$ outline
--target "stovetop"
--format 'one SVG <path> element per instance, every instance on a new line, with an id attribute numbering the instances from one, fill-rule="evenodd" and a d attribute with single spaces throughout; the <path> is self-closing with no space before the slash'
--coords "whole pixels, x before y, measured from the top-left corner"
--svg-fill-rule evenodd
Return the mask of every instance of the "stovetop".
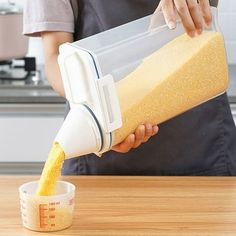
<path id="1" fill-rule="evenodd" d="M 23 80 L 27 79 L 28 76 L 35 73 L 37 71 L 36 58 L 34 57 L 22 57 L 24 58 L 20 58 L 6 61 L 0 61 L 0 79 L 3 80 Z"/>
<path id="2" fill-rule="evenodd" d="M 39 65 L 37 71 L 32 72 L 28 74 L 26 78 L 22 79 L 0 79 L 0 88 L 10 88 L 8 89 L 15 88 L 46 88 L 51 89 L 51 87 L 48 82 L 45 74 L 44 67 L 41 65 L 40 67 Z M 15 69 L 10 73 L 15 74 L 17 74 L 17 76 L 22 77 L 20 76 L 25 74 L 22 71 L 22 69 Z"/>

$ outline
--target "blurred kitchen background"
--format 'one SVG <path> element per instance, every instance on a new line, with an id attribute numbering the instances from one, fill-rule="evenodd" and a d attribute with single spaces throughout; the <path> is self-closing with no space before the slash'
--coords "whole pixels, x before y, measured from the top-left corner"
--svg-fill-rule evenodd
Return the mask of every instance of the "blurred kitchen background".
<path id="1" fill-rule="evenodd" d="M 22 60 L 16 60 L 11 64 L 12 62 L 0 60 L 0 174 L 35 174 L 40 173 L 43 163 L 46 159 L 53 140 L 63 120 L 65 105 L 65 100 L 53 92 L 46 79 L 43 66 L 44 62 L 42 50 L 42 43 L 40 38 L 30 38 L 26 59 Z M 235 28 L 236 22 L 236 0 L 219 0 L 219 24 L 224 35 L 227 49 L 230 77 L 230 85 L 228 93 L 233 115 L 236 123 L 236 32 Z M 29 74 L 28 78 L 24 80 L 20 78 L 13 80 L 9 77 L 14 77 L 14 73 L 21 74 L 24 78 L 25 67 Z M 15 3 L 22 8 L 24 0 L 11 0 L 10 2 Z M 0 6 L 7 1 L 5 0 L 0 0 Z M 1 79 L 5 76 L 9 79 Z"/>

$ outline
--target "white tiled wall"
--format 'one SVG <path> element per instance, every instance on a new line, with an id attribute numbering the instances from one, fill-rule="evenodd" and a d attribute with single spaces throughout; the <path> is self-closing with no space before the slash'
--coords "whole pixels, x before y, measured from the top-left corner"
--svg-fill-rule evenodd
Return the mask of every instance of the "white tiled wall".
<path id="1" fill-rule="evenodd" d="M 219 0 L 219 15 L 218 17 L 220 26 L 225 38 L 227 51 L 228 56 L 228 60 L 230 64 L 236 64 L 236 29 L 235 31 L 236 25 L 236 0 Z"/>
<path id="2" fill-rule="evenodd" d="M 225 38 L 228 57 L 228 62 L 231 64 L 236 64 L 236 29 L 235 31 L 236 23 L 236 0 L 219 0 L 219 23 L 223 32 Z M 29 55 L 33 55 L 37 56 L 38 60 L 38 62 L 43 63 L 43 59 L 42 48 L 41 39 L 37 38 L 31 38 L 30 42 L 29 51 Z M 22 5 L 24 1 L 25 0 L 13 0 L 17 3 Z M 0 0 L 0 3 L 5 1 L 7 0 Z"/>

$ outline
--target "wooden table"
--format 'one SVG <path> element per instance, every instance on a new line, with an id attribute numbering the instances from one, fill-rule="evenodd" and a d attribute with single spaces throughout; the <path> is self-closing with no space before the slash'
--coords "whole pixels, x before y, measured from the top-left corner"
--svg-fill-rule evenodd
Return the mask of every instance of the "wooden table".
<path id="1" fill-rule="evenodd" d="M 77 235 L 114 236 L 118 235 L 137 236 L 141 235 L 146 236 L 153 235 L 157 236 L 174 235 L 182 236 L 197 235 L 195 236 L 208 235 L 217 236 L 236 235 L 236 177 L 129 177 L 91 176 L 63 177 L 64 180 L 72 182 L 77 186 L 75 215 L 73 225 L 68 229 L 62 231 L 51 233 L 41 233 L 30 231 L 24 228 L 21 223 L 18 193 L 18 187 L 23 183 L 39 178 L 35 176 L 1 176 L 0 183 L 1 190 L 0 203 L 0 235 L 3 236 L 60 235 Z"/>

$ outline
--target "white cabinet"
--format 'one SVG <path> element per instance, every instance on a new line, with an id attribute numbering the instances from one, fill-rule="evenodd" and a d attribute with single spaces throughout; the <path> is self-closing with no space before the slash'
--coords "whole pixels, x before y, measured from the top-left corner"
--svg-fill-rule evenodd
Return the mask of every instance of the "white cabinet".
<path id="1" fill-rule="evenodd" d="M 25 104 L 13 105 L 8 104 L 6 105 L 0 105 L 0 162 L 40 162 L 45 161 L 54 139 L 63 121 L 64 113 L 64 104 Z"/>
<path id="2" fill-rule="evenodd" d="M 236 124 L 236 104 L 232 104 L 231 107 L 232 112 L 235 124 Z"/>

